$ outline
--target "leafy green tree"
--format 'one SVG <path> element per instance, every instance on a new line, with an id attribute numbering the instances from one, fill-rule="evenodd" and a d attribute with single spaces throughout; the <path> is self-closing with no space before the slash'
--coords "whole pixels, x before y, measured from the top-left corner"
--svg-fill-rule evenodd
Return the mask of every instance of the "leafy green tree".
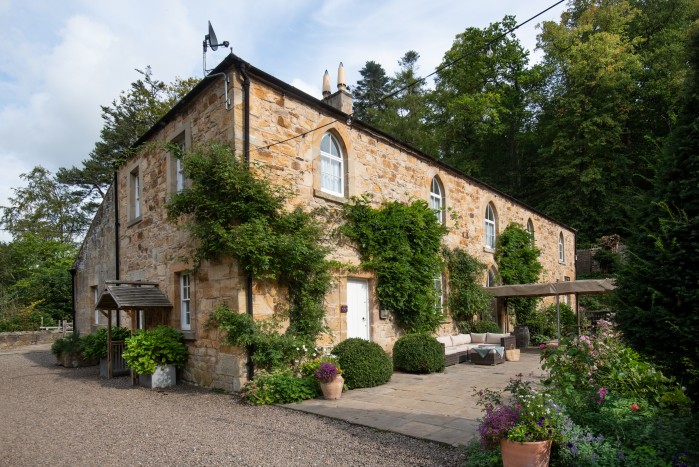
<path id="1" fill-rule="evenodd" d="M 699 348 L 696 344 L 696 337 L 699 332 L 699 270 L 695 265 L 699 252 L 699 129 L 699 29 L 695 28 L 690 39 L 690 65 L 693 72 L 681 97 L 684 104 L 679 115 L 678 122 L 657 162 L 652 191 L 643 198 L 643 209 L 634 233 L 627 242 L 627 259 L 618 276 L 618 308 L 617 317 L 620 327 L 633 347 L 652 358 L 689 388 L 690 396 L 699 401 Z M 658 349 L 657 342 L 673 343 Z"/>
<path id="2" fill-rule="evenodd" d="M 491 320 L 491 312 L 492 296 L 482 284 L 482 280 L 487 266 L 463 250 L 459 249 L 452 250 L 444 249 L 443 253 L 447 264 L 449 287 L 449 293 L 447 303 L 452 318 L 460 331 L 466 333 L 473 331 L 477 317 L 481 321 Z"/>
<path id="3" fill-rule="evenodd" d="M 681 46 L 676 43 L 690 25 L 690 1 L 654 2 L 623 0 L 573 0 L 559 23 L 545 22 L 538 42 L 545 54 L 544 67 L 548 71 L 547 84 L 540 104 L 542 111 L 538 122 L 539 158 L 534 170 L 539 176 L 539 183 L 532 184 L 525 198 L 540 209 L 578 229 L 579 244 L 591 243 L 595 238 L 614 233 L 624 234 L 639 192 L 643 190 L 659 144 L 671 128 L 674 120 L 674 98 L 687 68 L 681 59 Z"/>
<path id="4" fill-rule="evenodd" d="M 503 284 L 524 284 L 537 282 L 543 267 L 539 261 L 540 251 L 534 244 L 533 236 L 524 227 L 517 223 L 510 223 L 498 238 L 496 247 L 495 258 Z M 515 310 L 516 321 L 518 325 L 526 325 L 528 320 L 535 310 L 538 300 L 534 298 L 512 298 L 507 301 Z"/>
<path id="5" fill-rule="evenodd" d="M 353 114 L 359 119 L 369 124 L 375 125 L 381 120 L 380 116 L 386 109 L 385 103 L 382 99 L 391 92 L 390 81 L 384 68 L 379 63 L 372 61 L 367 61 L 364 66 L 359 72 L 362 77 L 351 90 L 353 95 Z"/>
<path id="6" fill-rule="evenodd" d="M 37 166 L 30 172 L 19 176 L 28 183 L 26 187 L 13 189 L 15 196 L 9 198 L 10 206 L 2 207 L 2 216 L 0 220 L 0 224 L 10 232 L 15 239 L 21 239 L 28 235 L 61 242 L 71 243 L 81 236 L 89 222 L 87 215 L 80 205 L 80 197 L 71 192 L 67 187 L 58 183 L 47 169 Z"/>
<path id="7" fill-rule="evenodd" d="M 457 36 L 451 49 L 446 53 L 436 80 L 436 88 L 432 98 L 434 109 L 431 126 L 439 143 L 439 156 L 446 162 L 499 188 L 517 194 L 522 183 L 521 178 L 527 171 L 527 136 L 534 114 L 529 97 L 539 78 L 539 71 L 527 69 L 528 54 L 514 35 L 508 35 L 495 39 L 516 25 L 515 17 L 507 16 L 501 22 L 495 23 L 484 29 L 470 28 Z M 484 53 L 489 42 L 493 53 L 491 57 Z"/>
<path id="8" fill-rule="evenodd" d="M 60 182 L 74 187 L 82 199 L 90 203 L 89 206 L 93 211 L 101 201 L 112 181 L 114 169 L 133 153 L 135 142 L 199 82 L 198 78 L 176 79 L 170 84 L 154 78 L 150 66 L 143 70 L 135 70 L 143 77 L 131 83 L 130 88 L 124 92 L 108 106 L 101 106 L 103 127 L 100 133 L 100 139 L 80 167 L 60 168 L 56 176 Z"/>

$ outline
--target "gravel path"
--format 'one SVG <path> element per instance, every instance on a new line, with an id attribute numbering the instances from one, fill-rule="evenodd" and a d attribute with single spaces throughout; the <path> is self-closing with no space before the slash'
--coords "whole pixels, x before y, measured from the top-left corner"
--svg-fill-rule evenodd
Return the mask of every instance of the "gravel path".
<path id="1" fill-rule="evenodd" d="M 160 391 L 130 386 L 130 378 L 100 379 L 97 367 L 69 369 L 57 366 L 46 346 L 36 346 L 10 351 L 0 351 L 0 466 L 77 465 L 223 465 L 250 466 L 266 465 L 283 466 L 340 465 L 392 466 L 409 465 L 460 465 L 465 459 L 459 448 L 434 443 L 277 407 L 255 407 L 241 404 L 235 395 L 218 394 L 204 389 L 186 385 Z"/>

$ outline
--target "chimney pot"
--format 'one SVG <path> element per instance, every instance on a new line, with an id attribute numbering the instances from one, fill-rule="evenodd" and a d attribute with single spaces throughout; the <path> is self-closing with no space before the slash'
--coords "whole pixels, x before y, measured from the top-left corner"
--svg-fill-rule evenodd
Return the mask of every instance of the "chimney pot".
<path id="1" fill-rule="evenodd" d="M 338 90 L 343 91 L 347 90 L 346 89 L 346 85 L 345 70 L 342 62 L 340 62 L 338 69 L 338 81 L 337 86 Z"/>
<path id="2" fill-rule="evenodd" d="M 331 94 L 331 89 L 329 73 L 326 69 L 323 77 L 322 94 L 324 98 L 330 96 Z"/>

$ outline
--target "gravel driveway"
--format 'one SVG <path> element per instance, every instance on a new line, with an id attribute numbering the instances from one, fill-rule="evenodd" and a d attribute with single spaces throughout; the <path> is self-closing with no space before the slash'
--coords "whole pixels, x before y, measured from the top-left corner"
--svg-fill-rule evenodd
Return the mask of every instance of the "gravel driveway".
<path id="1" fill-rule="evenodd" d="M 0 352 L 0 466 L 77 465 L 227 465 L 246 466 L 375 465 L 388 466 L 411 465 L 460 465 L 465 459 L 460 449 L 286 409 L 281 407 L 255 407 L 241 404 L 236 396 L 217 393 L 187 385 L 159 391 L 130 386 L 130 378 L 100 379 L 97 367 L 69 369 L 57 366 L 47 346 L 35 346 Z"/>

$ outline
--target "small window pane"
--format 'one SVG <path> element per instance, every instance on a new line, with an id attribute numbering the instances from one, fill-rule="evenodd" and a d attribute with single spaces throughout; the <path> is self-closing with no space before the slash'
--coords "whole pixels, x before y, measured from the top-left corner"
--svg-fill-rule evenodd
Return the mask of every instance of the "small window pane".
<path id="1" fill-rule="evenodd" d="M 327 133 L 323 138 L 321 142 L 321 190 L 339 196 L 344 196 L 344 175 L 343 158 L 337 141 L 331 134 Z"/>

